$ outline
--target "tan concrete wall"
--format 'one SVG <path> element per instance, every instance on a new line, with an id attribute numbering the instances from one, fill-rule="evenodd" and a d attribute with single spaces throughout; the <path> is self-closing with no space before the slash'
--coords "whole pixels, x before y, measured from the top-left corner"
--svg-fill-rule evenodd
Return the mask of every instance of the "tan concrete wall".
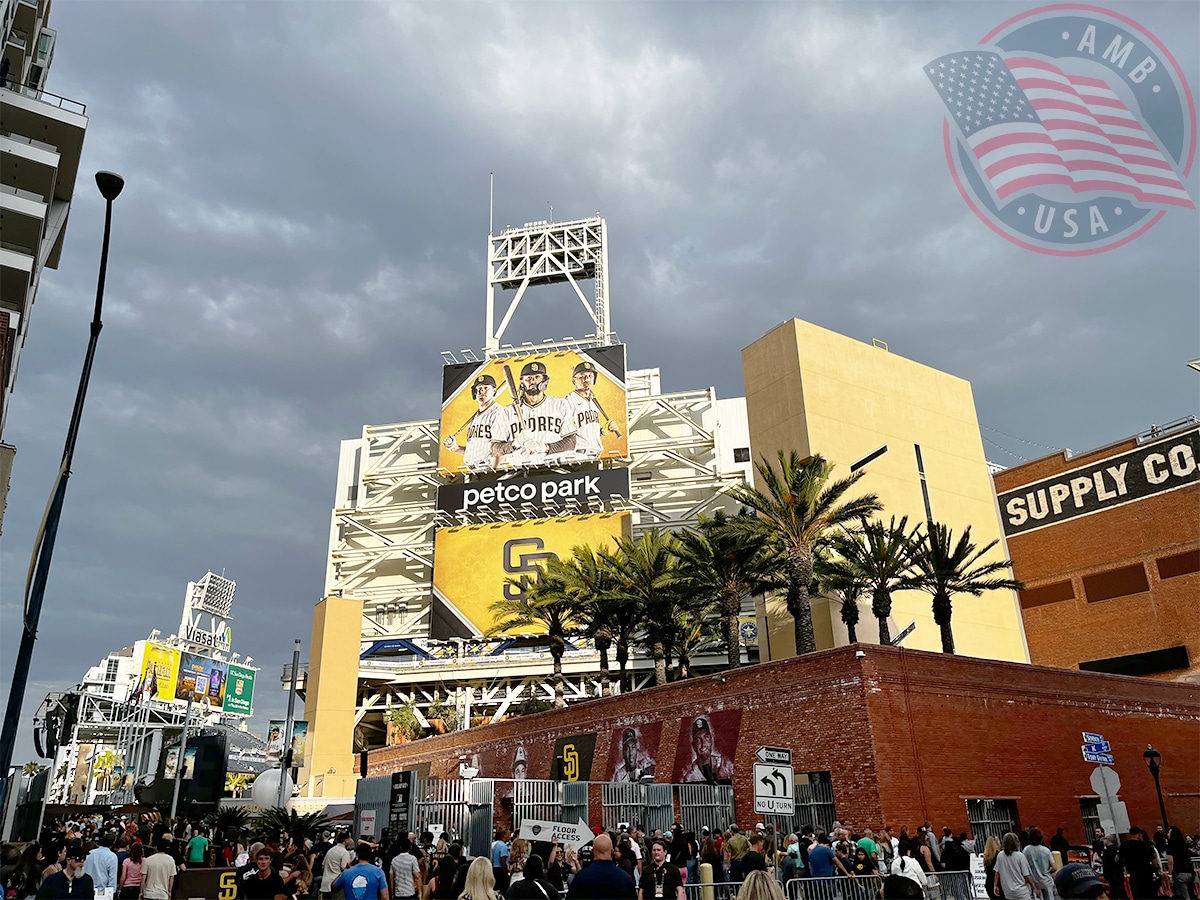
<path id="1" fill-rule="evenodd" d="M 969 524 L 978 547 L 1002 536 L 969 382 L 865 343 L 793 318 L 742 350 L 751 446 L 755 460 L 794 448 L 802 457 L 819 453 L 835 465 L 834 478 L 847 477 L 852 464 L 886 443 L 889 451 L 869 464 L 855 491 L 877 494 L 884 506 L 883 518 L 908 516 L 910 525 L 926 520 L 914 445 L 921 445 L 932 516 L 958 533 Z M 978 598 L 955 598 L 954 627 L 957 653 L 1013 661 L 1029 661 L 1014 592 L 1000 590 Z M 898 630 L 915 620 L 917 630 L 905 640 L 904 647 L 938 651 L 941 643 L 927 594 L 906 591 L 893 597 L 893 619 Z M 818 647 L 832 646 L 841 630 L 836 605 L 818 603 L 813 605 Z M 794 651 L 791 618 L 785 614 L 772 616 L 770 639 L 774 658 Z M 866 611 L 859 626 L 860 641 L 877 641 L 877 627 Z M 1003 559 L 1001 543 L 988 558 Z"/>
<path id="2" fill-rule="evenodd" d="M 363 601 L 330 596 L 317 603 L 314 612 L 309 666 L 306 681 L 305 718 L 309 723 L 305 765 L 298 774 L 303 794 L 330 796 L 352 796 L 358 775 L 353 743 L 354 718 L 356 713 L 358 668 L 363 608 Z"/>

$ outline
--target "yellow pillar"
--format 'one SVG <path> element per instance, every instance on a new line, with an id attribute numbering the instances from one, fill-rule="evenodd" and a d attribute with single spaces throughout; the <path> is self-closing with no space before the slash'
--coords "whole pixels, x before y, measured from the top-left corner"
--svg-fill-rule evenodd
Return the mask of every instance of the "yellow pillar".
<path id="1" fill-rule="evenodd" d="M 357 706 L 358 667 L 363 608 L 363 601 L 338 597 L 328 597 L 316 604 L 314 611 L 304 715 L 309 724 L 305 763 L 299 774 L 299 783 L 308 787 L 303 792 L 311 796 L 352 796 L 358 775 L 353 743 L 354 720 Z"/>

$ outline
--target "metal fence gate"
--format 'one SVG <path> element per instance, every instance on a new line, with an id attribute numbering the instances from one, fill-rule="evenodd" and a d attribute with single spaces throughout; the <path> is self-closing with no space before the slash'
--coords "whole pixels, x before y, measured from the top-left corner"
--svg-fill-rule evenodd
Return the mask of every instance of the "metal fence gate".
<path id="1" fill-rule="evenodd" d="M 733 790 L 732 786 L 726 785 L 692 784 L 673 785 L 679 801 L 679 821 L 685 829 L 699 835 L 703 826 L 707 826 L 715 832 L 722 832 L 736 822 Z"/>
<path id="2" fill-rule="evenodd" d="M 606 783 L 602 786 L 602 825 L 607 830 L 615 831 L 620 823 L 640 824 L 647 833 L 652 833 L 654 829 L 669 830 L 674 818 L 672 784 L 638 784 Z"/>
<path id="3" fill-rule="evenodd" d="M 355 815 L 354 820 L 355 836 L 366 835 L 378 840 L 389 821 L 392 775 L 379 776 L 360 779 L 355 785 Z M 364 812 L 368 813 L 369 828 L 364 828 Z"/>
<path id="4" fill-rule="evenodd" d="M 794 789 L 795 812 L 793 816 L 772 816 L 762 821 L 775 825 L 778 834 L 786 836 L 790 831 L 799 834 L 802 827 L 808 825 L 813 827 L 816 832 L 828 832 L 836 818 L 832 780 L 829 772 L 797 773 Z"/>
<path id="5" fill-rule="evenodd" d="M 511 781 L 512 815 L 512 828 L 516 833 L 525 819 L 576 824 L 582 819 L 585 823 L 589 820 L 587 783 L 534 780 Z"/>
<path id="6" fill-rule="evenodd" d="M 1001 840 L 1007 832 L 1018 832 L 1020 828 L 1016 801 L 995 799 L 968 799 L 966 802 L 971 835 L 977 842 L 986 841 L 986 838 L 994 836 Z"/>
<path id="7" fill-rule="evenodd" d="M 416 831 L 422 832 L 440 824 L 443 831 L 464 844 L 472 855 L 486 855 L 491 845 L 494 783 L 491 779 L 463 780 L 433 778 L 415 780 L 413 789 L 412 820 Z"/>

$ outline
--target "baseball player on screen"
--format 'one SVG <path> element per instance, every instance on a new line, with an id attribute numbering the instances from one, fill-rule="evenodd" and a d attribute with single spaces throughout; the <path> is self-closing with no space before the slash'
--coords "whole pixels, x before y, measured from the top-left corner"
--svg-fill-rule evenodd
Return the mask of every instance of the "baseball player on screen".
<path id="1" fill-rule="evenodd" d="M 478 402 L 478 408 L 467 424 L 467 434 L 465 446 L 457 443 L 457 433 L 446 438 L 443 444 L 449 451 L 462 454 L 464 458 L 464 465 L 470 470 L 485 470 L 499 467 L 499 462 L 493 452 L 496 440 L 510 434 L 514 418 L 510 407 L 497 403 L 497 385 L 493 376 L 484 374 L 475 378 L 471 386 L 471 396 Z"/>
<path id="2" fill-rule="evenodd" d="M 571 424 L 576 429 L 576 441 L 573 455 L 582 458 L 599 458 L 603 452 L 601 420 L 602 412 L 593 392 L 597 377 L 597 367 L 590 361 L 585 360 L 575 366 L 572 375 L 573 391 L 564 398 L 570 413 Z M 607 430 L 620 437 L 617 426 L 605 415 Z"/>
<path id="3" fill-rule="evenodd" d="M 508 408 L 516 415 L 510 420 L 510 433 L 507 439 L 493 443 L 491 453 L 513 466 L 541 465 L 560 455 L 574 450 L 577 438 L 565 398 L 551 397 L 546 392 L 550 380 L 545 364 L 534 360 L 522 367 L 517 401 Z"/>

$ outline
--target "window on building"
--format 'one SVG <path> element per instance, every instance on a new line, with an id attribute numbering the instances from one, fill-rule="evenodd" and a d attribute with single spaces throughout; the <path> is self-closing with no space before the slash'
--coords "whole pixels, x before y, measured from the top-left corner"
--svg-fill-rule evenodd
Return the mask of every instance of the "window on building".
<path id="1" fill-rule="evenodd" d="M 1084 591 L 1088 602 L 1097 602 L 1149 591 L 1149 585 L 1143 565 L 1139 563 L 1083 577 Z"/>
<path id="2" fill-rule="evenodd" d="M 115 659 L 109 659 L 107 662 L 104 681 L 109 682 L 115 682 L 118 668 L 118 661 Z"/>
<path id="3" fill-rule="evenodd" d="M 992 836 L 1002 839 L 1004 834 L 1010 832 L 1018 832 L 1020 827 L 1016 800 L 1008 799 L 980 799 L 967 799 L 968 817 L 972 838 L 978 843 Z"/>
<path id="4" fill-rule="evenodd" d="M 734 461 L 740 463 L 750 462 L 750 447 L 738 447 L 733 450 L 734 456 Z"/>
<path id="5" fill-rule="evenodd" d="M 1086 843 L 1090 844 L 1095 840 L 1097 831 L 1100 826 L 1100 821 L 1098 809 L 1099 797 L 1086 797 L 1079 799 L 1081 817 L 1083 823 Z"/>
<path id="6" fill-rule="evenodd" d="M 1200 571 L 1200 549 L 1171 556 L 1160 558 L 1156 561 L 1160 579 L 1164 580 L 1193 573 Z"/>

